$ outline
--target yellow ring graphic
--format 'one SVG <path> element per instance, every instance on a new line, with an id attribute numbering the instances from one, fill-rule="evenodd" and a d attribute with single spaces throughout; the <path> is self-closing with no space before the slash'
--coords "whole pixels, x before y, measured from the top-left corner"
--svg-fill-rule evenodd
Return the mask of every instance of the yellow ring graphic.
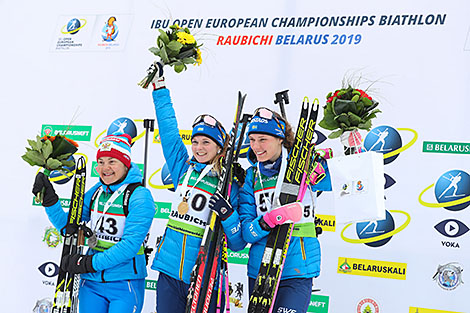
<path id="1" fill-rule="evenodd" d="M 422 200 L 422 197 L 424 193 L 435 185 L 436 184 L 431 184 L 431 185 L 424 189 L 420 194 L 418 199 L 420 204 L 427 207 L 431 207 L 438 208 L 454 206 L 462 204 L 470 201 L 470 196 L 466 196 L 466 197 L 456 200 L 440 203 L 429 203 Z"/>
<path id="2" fill-rule="evenodd" d="M 150 187 L 157 189 L 167 189 L 174 188 L 174 186 L 173 184 L 167 185 L 161 185 L 163 186 L 152 184 L 151 181 L 152 177 L 156 174 L 161 171 L 162 168 L 160 168 L 155 171 L 155 172 L 151 174 L 148 180 L 148 183 Z"/>
<path id="3" fill-rule="evenodd" d="M 409 131 L 413 133 L 414 135 L 414 136 L 411 141 L 404 146 L 400 148 L 390 152 L 383 155 L 384 159 L 394 156 L 404 151 L 410 147 L 416 142 L 418 137 L 418 133 L 414 130 L 409 128 L 397 128 L 397 130 L 402 131 Z"/>
<path id="4" fill-rule="evenodd" d="M 84 27 L 87 23 L 86 19 L 80 19 L 78 20 L 83 21 L 84 24 L 80 26 L 80 27 L 69 32 L 64 32 L 64 28 L 68 27 L 67 26 L 67 24 L 62 27 L 61 32 L 63 34 L 71 34 L 73 32 L 77 32 Z"/>
<path id="5" fill-rule="evenodd" d="M 349 243 L 367 243 L 374 242 L 389 238 L 403 230 L 403 229 L 407 227 L 410 222 L 411 218 L 409 214 L 407 212 L 398 210 L 389 210 L 389 212 L 397 213 L 401 213 L 405 215 L 406 215 L 407 219 L 401 226 L 397 228 L 390 232 L 374 237 L 363 239 L 356 239 L 348 238 L 344 236 L 344 233 L 348 227 L 354 224 L 355 223 L 351 223 L 345 226 L 341 233 L 341 238 L 345 241 Z"/>
<path id="6" fill-rule="evenodd" d="M 144 136 L 146 132 L 145 128 L 141 133 L 132 139 L 132 143 L 136 142 L 138 140 Z M 107 130 L 106 129 L 100 133 L 97 137 L 94 142 L 96 148 L 98 148 L 99 147 L 98 140 Z M 143 122 L 143 120 L 141 119 L 135 119 L 132 121 L 137 122 Z"/>

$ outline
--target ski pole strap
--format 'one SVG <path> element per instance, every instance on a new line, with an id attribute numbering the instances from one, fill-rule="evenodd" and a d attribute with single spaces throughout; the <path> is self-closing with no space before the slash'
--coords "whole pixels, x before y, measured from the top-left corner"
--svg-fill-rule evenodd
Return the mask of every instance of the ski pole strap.
<path id="1" fill-rule="evenodd" d="M 312 171 L 309 175 L 309 181 L 311 185 L 314 185 L 318 183 L 324 178 L 326 177 L 326 172 L 324 168 L 321 164 L 320 162 L 316 162 Z"/>

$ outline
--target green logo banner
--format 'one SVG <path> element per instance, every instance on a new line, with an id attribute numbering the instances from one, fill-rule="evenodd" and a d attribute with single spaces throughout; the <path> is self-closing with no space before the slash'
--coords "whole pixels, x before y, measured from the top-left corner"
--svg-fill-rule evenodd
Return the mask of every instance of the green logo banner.
<path id="1" fill-rule="evenodd" d="M 249 248 L 246 248 L 242 250 L 237 252 L 231 251 L 233 250 L 228 249 L 228 263 L 239 264 L 246 265 L 248 262 L 249 252 Z"/>
<path id="2" fill-rule="evenodd" d="M 156 280 L 145 280 L 145 289 L 150 290 L 156 290 L 157 282 Z"/>
<path id="3" fill-rule="evenodd" d="M 64 209 L 68 209 L 70 206 L 70 199 L 60 198 L 59 200 L 61 204 L 61 205 Z M 42 204 L 35 201 L 35 197 L 33 197 L 32 204 L 34 206 L 42 206 Z"/>
<path id="4" fill-rule="evenodd" d="M 41 136 L 49 135 L 50 136 L 63 135 L 70 139 L 77 141 L 90 141 L 91 135 L 92 126 L 65 125 L 57 125 L 43 124 L 41 131 Z"/>
<path id="5" fill-rule="evenodd" d="M 307 312 L 316 313 L 328 313 L 329 301 L 329 296 L 317 295 L 312 294 L 308 310 Z"/>
<path id="6" fill-rule="evenodd" d="M 171 203 L 169 202 L 155 202 L 156 210 L 156 212 L 154 218 L 164 219 L 168 219 L 171 211 Z"/>
<path id="7" fill-rule="evenodd" d="M 470 154 L 470 143 L 446 142 L 439 142 L 423 141 L 423 152 L 428 153 L 440 153 L 461 154 Z"/>

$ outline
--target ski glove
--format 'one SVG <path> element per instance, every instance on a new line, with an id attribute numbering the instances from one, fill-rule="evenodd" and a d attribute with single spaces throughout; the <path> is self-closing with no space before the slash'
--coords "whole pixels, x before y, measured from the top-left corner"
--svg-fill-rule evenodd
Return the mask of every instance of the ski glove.
<path id="1" fill-rule="evenodd" d="M 61 263 L 61 269 L 72 274 L 95 273 L 95 271 L 92 265 L 92 261 L 93 255 L 86 255 L 74 254 L 72 255 L 66 255 L 62 258 Z"/>
<path id="2" fill-rule="evenodd" d="M 164 73 L 163 68 L 164 64 L 159 61 L 154 61 L 151 65 L 147 71 L 149 74 L 153 72 L 155 72 L 155 76 L 153 78 L 151 82 L 154 88 L 154 90 L 165 88 L 165 83 L 163 75 Z"/>
<path id="3" fill-rule="evenodd" d="M 33 186 L 32 192 L 35 196 L 44 189 L 44 191 L 42 205 L 46 207 L 49 207 L 55 204 L 56 204 L 59 199 L 51 183 L 47 177 L 41 172 L 39 172 L 36 176 Z"/>
<path id="4" fill-rule="evenodd" d="M 211 197 L 209 201 L 209 208 L 212 210 L 224 221 L 232 214 L 234 210 L 233 209 L 230 203 L 218 192 L 215 192 Z"/>
<path id="5" fill-rule="evenodd" d="M 277 225 L 288 223 L 295 223 L 301 220 L 303 214 L 304 206 L 301 202 L 296 202 L 292 203 L 286 204 L 271 211 L 266 213 L 261 219 L 272 229 Z M 263 227 L 261 220 L 260 221 L 261 226 Z"/>

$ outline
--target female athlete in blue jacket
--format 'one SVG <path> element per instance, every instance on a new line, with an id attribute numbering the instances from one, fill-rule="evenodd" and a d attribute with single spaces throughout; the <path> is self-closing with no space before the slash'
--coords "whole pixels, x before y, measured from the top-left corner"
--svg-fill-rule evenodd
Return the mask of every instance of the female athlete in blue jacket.
<path id="1" fill-rule="evenodd" d="M 247 170 L 244 186 L 240 192 L 240 201 L 239 210 L 242 227 L 243 238 L 251 245 L 248 264 L 249 288 L 251 295 L 260 266 L 268 234 L 277 225 L 294 220 L 296 222 L 285 261 L 280 283 L 275 302 L 273 312 L 307 312 L 314 278 L 320 274 L 320 246 L 316 236 L 312 203 L 310 193 L 307 192 L 302 205 L 288 206 L 282 206 L 273 210 L 271 205 L 278 194 L 282 180 L 279 176 L 286 164 L 287 152 L 293 145 L 294 135 L 289 124 L 276 113 L 266 108 L 259 108 L 255 112 L 248 127 L 247 133 L 250 141 L 249 159 L 253 160 L 254 165 Z"/>
<path id="2" fill-rule="evenodd" d="M 90 247 L 85 255 L 78 254 L 65 256 L 62 262 L 62 269 L 71 273 L 80 274 L 79 307 L 79 312 L 114 313 L 128 313 L 141 312 L 144 300 L 146 269 L 146 263 L 143 244 L 151 225 L 155 212 L 155 206 L 151 193 L 146 187 L 138 186 L 130 196 L 127 213 L 123 205 L 123 193 L 128 185 L 142 182 L 142 176 L 136 164 L 130 162 L 130 148 L 131 138 L 125 134 L 113 134 L 106 137 L 101 141 L 97 155 L 97 169 L 101 180 L 85 193 L 82 217 L 82 221 L 91 221 L 89 225 L 96 235 L 97 241 L 95 246 L 91 248 L 90 239 L 88 242 Z M 35 194 L 45 186 L 43 205 L 50 220 L 57 229 L 61 229 L 67 224 L 67 214 L 62 208 L 59 199 L 47 177 L 42 172 L 36 176 L 33 192 Z"/>
<path id="3" fill-rule="evenodd" d="M 225 152 L 228 141 L 228 136 L 224 128 L 216 119 L 209 115 L 200 115 L 193 123 L 191 147 L 193 156 L 190 157 L 180 136 L 174 109 L 171 100 L 169 90 L 165 88 L 161 70 L 159 79 L 152 92 L 163 153 L 176 189 L 169 219 L 163 238 L 157 247 L 152 269 L 159 271 L 159 276 L 157 284 L 156 306 L 159 313 L 169 312 L 174 313 L 184 312 L 186 304 L 191 272 L 195 264 L 205 227 L 212 209 L 221 217 L 223 228 L 226 234 L 229 248 L 235 251 L 243 249 L 246 244 L 241 235 L 239 216 L 237 211 L 239 186 L 234 180 L 230 197 L 230 203 L 219 195 L 215 194 L 220 172 L 220 159 Z M 215 298 L 213 295 L 209 312 L 215 312 Z"/>

